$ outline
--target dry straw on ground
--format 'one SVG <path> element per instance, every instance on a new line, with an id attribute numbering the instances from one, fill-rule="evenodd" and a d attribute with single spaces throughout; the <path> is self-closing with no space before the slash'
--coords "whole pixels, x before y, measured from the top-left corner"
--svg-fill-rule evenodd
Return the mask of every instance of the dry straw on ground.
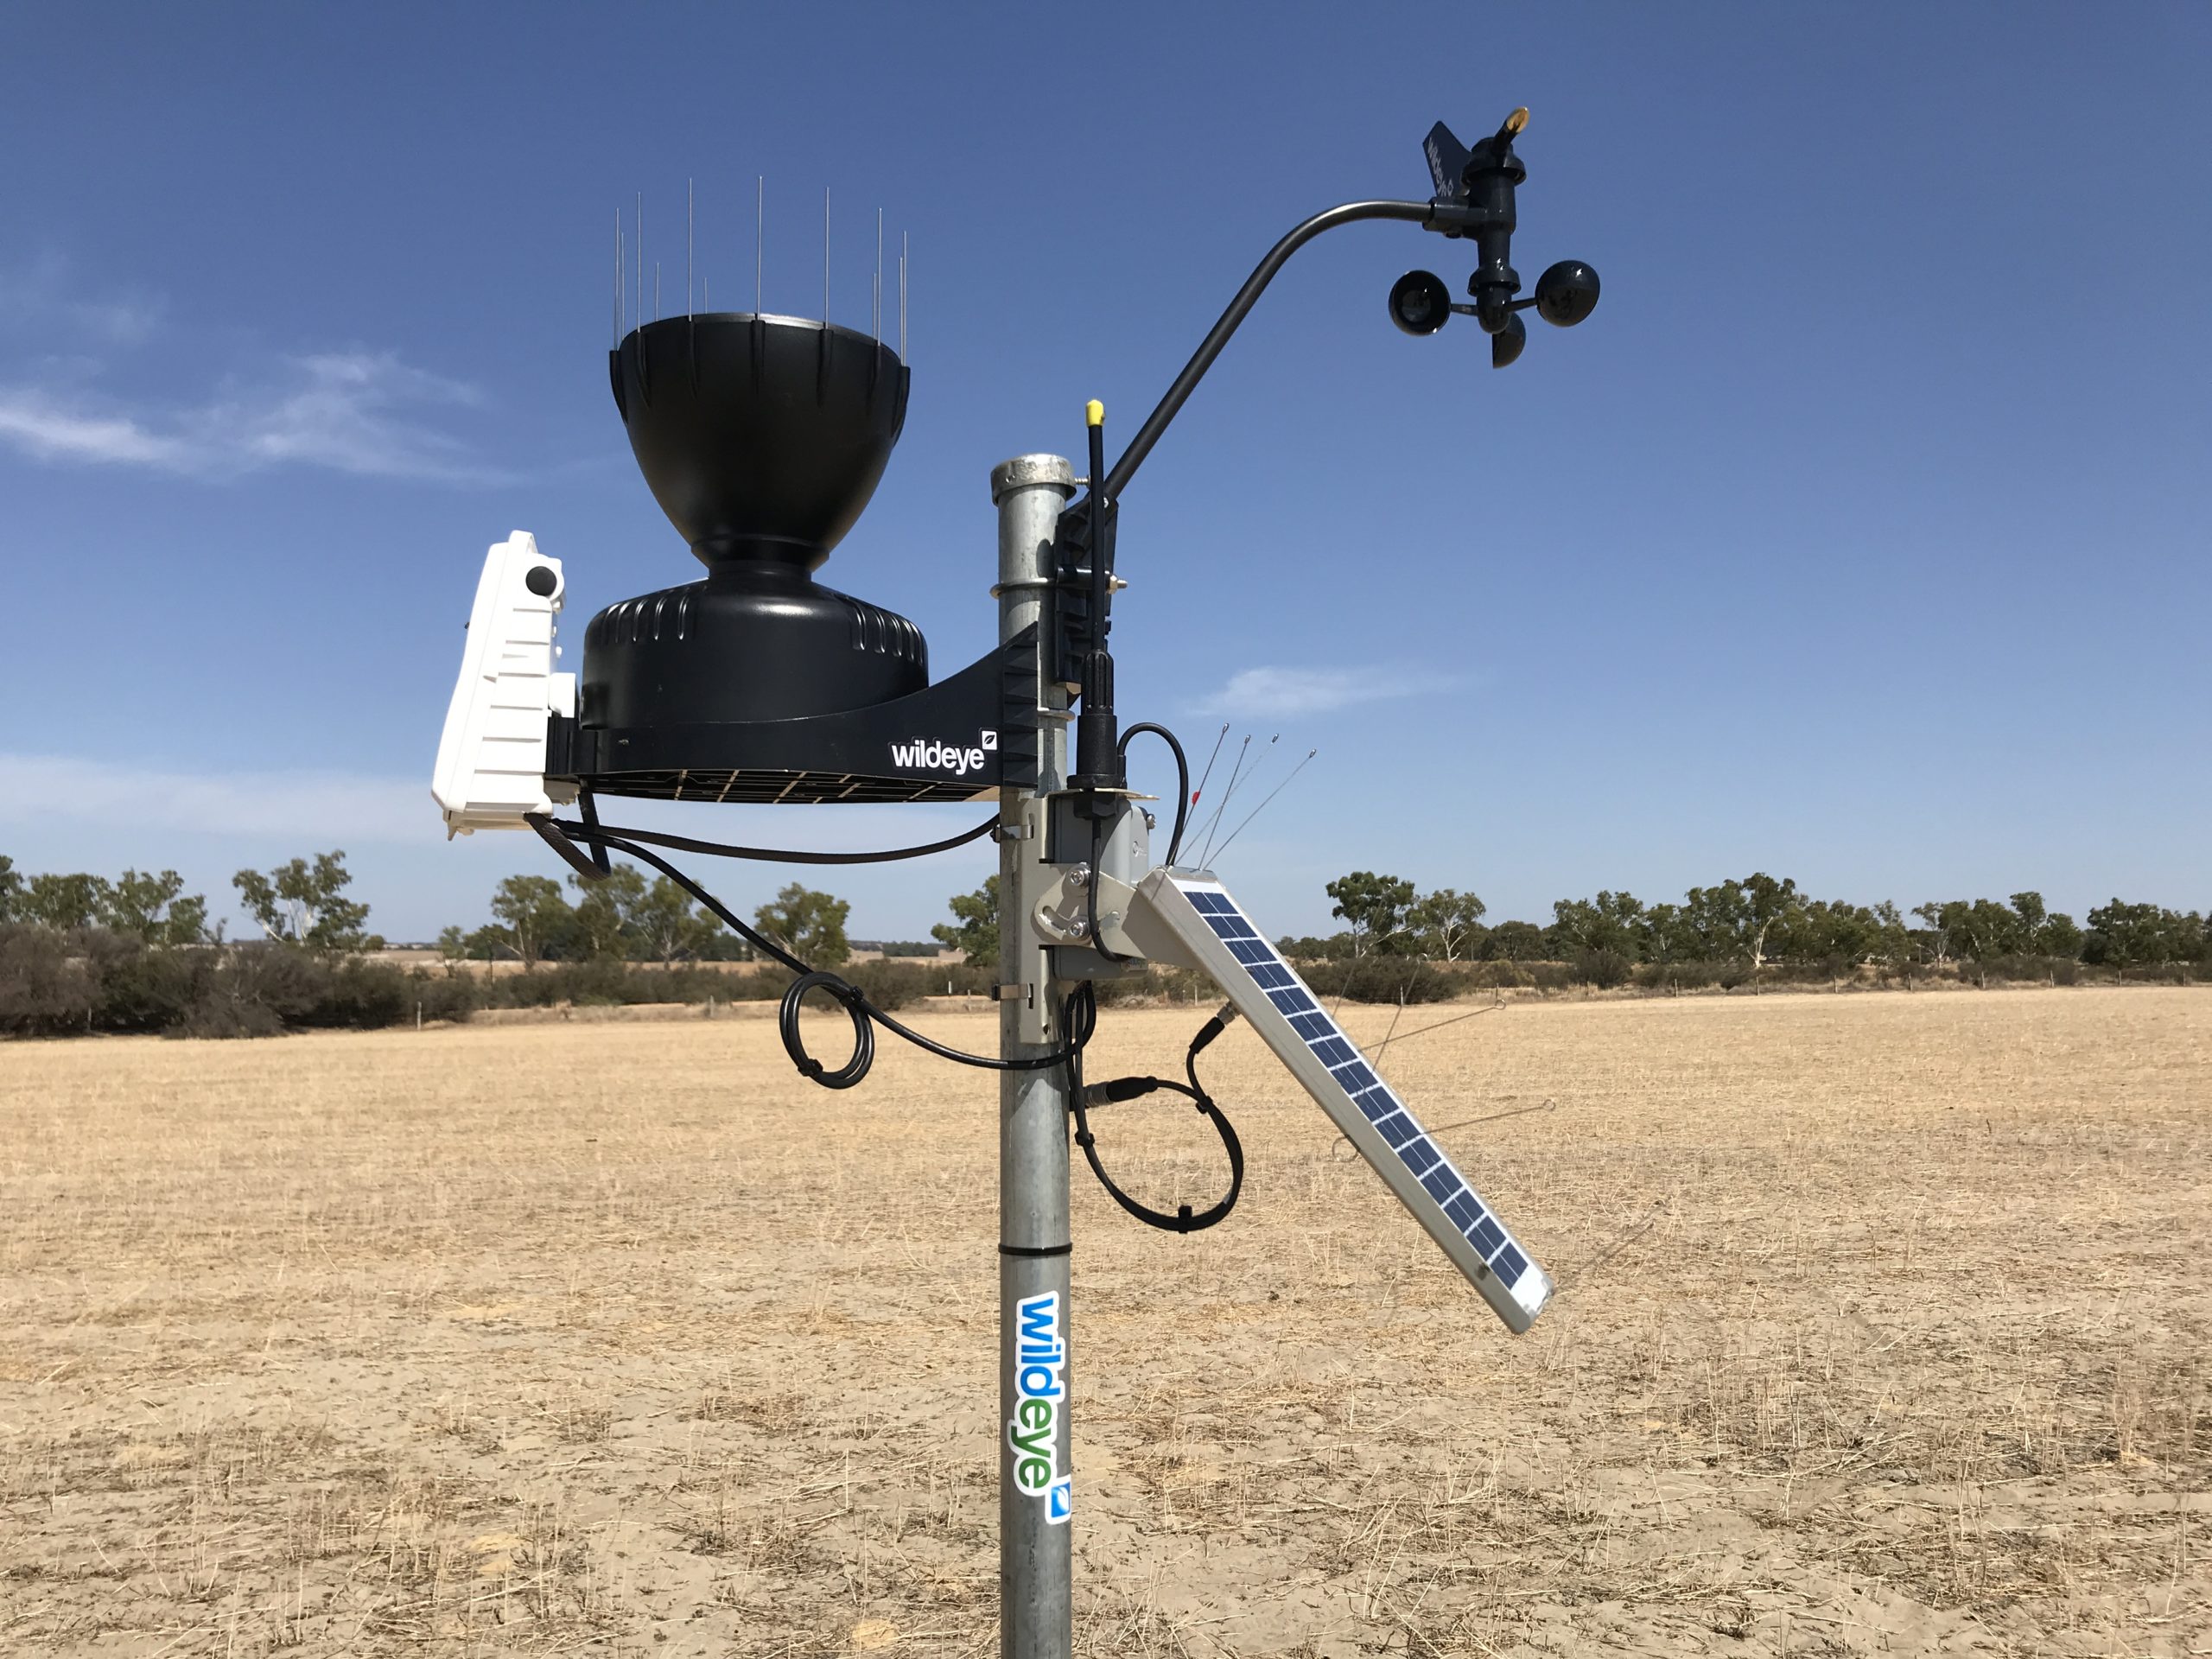
<path id="1" fill-rule="evenodd" d="M 1245 1205 L 1225 1227 L 1191 1242 L 1138 1231 L 1085 1185 L 1077 1197 L 1078 1650 L 1085 1654 L 2173 1654 L 2209 1652 L 2212 996 L 2148 989 L 1522 1006 L 1393 1047 L 1386 1065 L 1433 1123 L 1557 1103 L 1443 1136 L 1566 1285 L 1534 1335 L 1510 1339 L 1243 1030 L 1215 1046 L 1208 1070 L 1254 1154 Z M 760 1020 L 321 1036 L 248 1045 L 90 1041 L 0 1048 L 0 1649 L 27 1654 L 989 1654 L 995 1647 L 992 1084 L 888 1044 L 867 1089 L 830 1096 L 796 1081 Z M 1115 1155 L 1154 1198 L 1211 1191 L 1205 1132 L 1186 1110 L 1137 1104 L 1100 1115 Z M 1192 1014 L 1110 1014 L 1094 1071 L 1172 1065 Z M 993 1039 L 988 1015 L 934 1014 L 931 1029 L 973 1047 Z M 1379 1037 L 1387 1013 L 1351 1010 L 1356 1035 Z"/>

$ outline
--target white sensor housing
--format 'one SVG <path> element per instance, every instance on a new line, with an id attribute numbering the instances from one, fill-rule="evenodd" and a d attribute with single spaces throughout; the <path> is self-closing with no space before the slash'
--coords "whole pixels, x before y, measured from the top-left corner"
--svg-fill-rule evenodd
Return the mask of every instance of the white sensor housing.
<path id="1" fill-rule="evenodd" d="M 525 829 L 528 814 L 543 814 L 575 798 L 574 786 L 549 786 L 545 777 L 549 715 L 575 714 L 575 676 L 556 671 L 556 619 L 563 606 L 565 588 L 560 562 L 540 556 L 533 536 L 518 531 L 488 550 L 469 619 L 461 673 L 446 716 L 431 788 L 452 836 L 485 829 Z"/>

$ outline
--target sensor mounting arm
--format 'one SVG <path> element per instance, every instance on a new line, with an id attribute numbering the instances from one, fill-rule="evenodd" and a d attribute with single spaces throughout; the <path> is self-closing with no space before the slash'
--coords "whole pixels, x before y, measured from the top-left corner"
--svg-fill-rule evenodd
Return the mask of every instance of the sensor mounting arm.
<path id="1" fill-rule="evenodd" d="M 1323 232 L 1345 224 L 1370 219 L 1394 219 L 1443 231 L 1453 215 L 1453 205 L 1440 201 L 1368 200 L 1341 204 L 1313 215 L 1284 235 L 1259 264 L 1122 454 L 1099 492 L 1109 504 L 1116 501 L 1137 470 L 1281 269 L 1300 248 Z"/>

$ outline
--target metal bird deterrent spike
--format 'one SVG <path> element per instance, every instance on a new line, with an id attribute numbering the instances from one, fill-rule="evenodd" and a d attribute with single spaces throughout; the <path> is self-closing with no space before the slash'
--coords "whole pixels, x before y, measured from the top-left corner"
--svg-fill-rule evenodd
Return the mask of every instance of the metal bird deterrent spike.
<path id="1" fill-rule="evenodd" d="M 1230 727 L 1230 722 L 1224 722 L 1217 735 L 1217 740 L 1199 780 L 1198 785 L 1192 791 L 1188 805 L 1196 806 L 1203 795 L 1205 788 Z"/>
<path id="2" fill-rule="evenodd" d="M 1202 828 L 1210 830 L 1211 825 L 1217 823 L 1221 810 L 1235 787 L 1251 743 L 1251 734 L 1247 733 L 1240 742 L 1240 747 L 1232 763 L 1232 770 L 1222 797 L 1214 811 Z M 1204 856 L 1202 853 L 1198 867 L 1204 868 Z"/>
<path id="3" fill-rule="evenodd" d="M 1209 823 L 1206 847 L 1201 861 L 1203 868 L 1208 868 L 1214 850 L 1214 838 L 1223 822 L 1226 809 L 1240 785 L 1249 783 L 1265 764 L 1280 738 L 1279 733 L 1271 736 L 1269 742 L 1253 760 L 1249 771 L 1243 771 L 1241 766 L 1232 775 Z"/>
<path id="4" fill-rule="evenodd" d="M 1318 753 L 1318 748 L 1309 750 L 1285 779 L 1274 789 L 1236 828 L 1216 851 L 1216 856 L 1223 855 L 1239 834 L 1287 788 Z"/>

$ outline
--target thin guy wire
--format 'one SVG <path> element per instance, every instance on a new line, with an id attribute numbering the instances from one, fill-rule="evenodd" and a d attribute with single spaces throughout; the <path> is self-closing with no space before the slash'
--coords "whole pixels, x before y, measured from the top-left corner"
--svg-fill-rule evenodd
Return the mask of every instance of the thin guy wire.
<path id="1" fill-rule="evenodd" d="M 686 267 L 687 286 L 687 321 L 695 315 L 692 305 L 694 271 L 695 219 L 694 198 L 694 181 L 687 177 L 687 261 Z"/>
<path id="2" fill-rule="evenodd" d="M 908 236 L 903 232 L 899 268 L 899 356 L 902 364 L 909 361 L 907 342 L 907 302 Z"/>
<path id="3" fill-rule="evenodd" d="M 1229 846 L 1243 831 L 1295 778 L 1318 753 L 1318 749 L 1309 749 L 1307 755 L 1302 759 L 1286 779 L 1251 812 L 1222 843 L 1217 852 L 1224 855 Z"/>
<path id="4" fill-rule="evenodd" d="M 1384 1038 L 1369 1063 L 1378 1070 L 1407 1006 L 1402 988 Z"/>
<path id="5" fill-rule="evenodd" d="M 881 311 L 883 265 L 883 210 L 879 207 L 876 244 L 876 256 L 873 296 L 873 327 L 875 343 L 880 346 L 881 337 Z"/>
<path id="6" fill-rule="evenodd" d="M 756 175 L 756 276 L 755 316 L 760 314 L 762 303 L 765 217 L 765 175 Z"/>
<path id="7" fill-rule="evenodd" d="M 830 190 L 825 186 L 824 199 L 824 234 L 823 295 L 823 323 L 825 329 L 829 327 L 830 276 Z"/>

